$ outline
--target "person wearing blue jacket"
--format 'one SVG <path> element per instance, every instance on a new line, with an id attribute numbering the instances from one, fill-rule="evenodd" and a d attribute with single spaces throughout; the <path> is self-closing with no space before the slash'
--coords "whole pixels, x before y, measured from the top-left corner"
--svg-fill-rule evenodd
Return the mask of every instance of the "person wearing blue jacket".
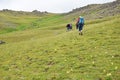
<path id="1" fill-rule="evenodd" d="M 83 35 L 82 30 L 83 30 L 84 22 L 84 18 L 80 16 L 78 20 L 78 25 L 79 35 Z"/>

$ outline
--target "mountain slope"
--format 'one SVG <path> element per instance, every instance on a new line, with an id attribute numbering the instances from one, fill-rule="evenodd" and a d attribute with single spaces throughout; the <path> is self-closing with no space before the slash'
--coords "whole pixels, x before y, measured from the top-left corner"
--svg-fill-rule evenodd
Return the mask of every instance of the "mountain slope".
<path id="1" fill-rule="evenodd" d="M 3 80 L 70 80 L 81 80 L 79 79 L 88 80 L 97 80 L 95 79 L 102 80 L 118 80 L 120 79 L 119 72 L 120 66 L 119 62 L 120 54 L 119 55 L 120 47 L 120 36 L 119 38 L 120 30 L 120 16 L 113 16 L 115 17 L 104 18 L 104 20 L 100 19 L 93 23 L 87 24 L 84 29 L 84 35 L 80 36 L 76 30 L 70 31 L 72 32 L 67 32 L 63 30 L 40 30 L 36 29 L 23 31 L 14 32 L 12 33 L 2 34 L 1 33 L 0 38 L 7 42 L 3 45 L 0 45 L 0 79 Z"/>
<path id="2" fill-rule="evenodd" d="M 51 27 L 53 29 L 57 29 L 62 27 L 63 28 L 69 20 L 62 18 L 64 17 L 60 14 L 46 13 L 38 13 L 37 15 L 32 12 L 31 13 L 29 12 L 10 11 L 1 11 L 0 14 L 0 32 L 1 34 L 10 32 L 15 31 L 30 29 L 37 28 L 45 28 L 49 27 L 49 28 Z"/>
<path id="3" fill-rule="evenodd" d="M 17 11 L 7 10 L 3 10 L 1 11 L 0 12 L 0 33 L 4 33 L 14 31 L 20 30 L 24 30 L 29 28 L 33 28 L 31 27 L 35 26 L 35 22 L 45 16 L 50 16 L 53 14 L 43 13 L 29 12 Z"/>
<path id="4" fill-rule="evenodd" d="M 76 17 L 81 16 L 79 15 L 86 17 L 84 18 L 88 20 L 89 18 L 89 20 L 92 19 L 101 18 L 109 16 L 112 16 L 120 14 L 120 0 L 116 0 L 116 1 L 108 3 L 102 4 L 98 4 L 88 5 L 84 7 L 75 9 L 72 11 L 66 14 L 66 16 L 73 18 Z"/>
<path id="5" fill-rule="evenodd" d="M 64 14 L 56 14 L 44 12 L 40 12 L 36 10 L 35 10 L 32 12 L 15 11 L 5 9 L 5 10 L 0 11 L 0 33 L 5 33 L 14 31 L 30 29 L 37 28 L 51 27 L 53 29 L 58 29 L 63 28 L 65 27 L 67 23 L 73 23 L 74 25 L 76 18 L 81 15 L 85 17 L 86 20 L 90 20 L 102 18 L 109 16 L 119 15 L 120 13 L 120 0 L 115 1 L 110 3 L 102 4 L 96 4 L 90 5 L 80 8 L 74 10 L 68 13 Z"/>
<path id="6" fill-rule="evenodd" d="M 104 17 L 99 19 L 99 18 L 95 19 L 94 16 L 91 20 L 87 19 L 87 14 L 83 16 L 85 16 L 86 20 L 83 32 L 85 34 L 82 36 L 78 35 L 78 31 L 75 29 L 75 25 L 76 21 L 72 20 L 76 17 L 77 19 L 78 15 L 79 11 L 78 12 L 66 14 L 54 14 L 48 13 L 44 15 L 40 16 L 31 14 L 32 13 L 28 13 L 29 15 L 24 14 L 20 15 L 19 13 L 15 12 L 15 14 L 12 14 L 8 12 L 0 12 L 0 18 L 1 22 L 0 26 L 1 28 L 1 24 L 3 28 L 9 27 L 6 29 L 0 29 L 0 40 L 2 40 L 6 43 L 0 45 L 0 80 L 120 80 L 120 75 L 119 77 L 120 71 L 120 53 L 119 55 L 120 49 L 120 35 L 119 37 L 120 31 L 120 14 L 116 14 L 113 16 Z M 67 23 L 72 23 L 73 25 L 73 29 L 72 31 L 66 32 L 66 27 L 65 27 Z M 15 28 L 15 32 L 6 32 L 6 30 L 10 27 Z M 13 26 L 10 26 L 5 24 L 9 24 Z M 97 15 L 98 12 L 94 13 Z M 112 3 L 107 3 L 110 4 Z M 14 15 L 17 14 L 16 16 Z"/>

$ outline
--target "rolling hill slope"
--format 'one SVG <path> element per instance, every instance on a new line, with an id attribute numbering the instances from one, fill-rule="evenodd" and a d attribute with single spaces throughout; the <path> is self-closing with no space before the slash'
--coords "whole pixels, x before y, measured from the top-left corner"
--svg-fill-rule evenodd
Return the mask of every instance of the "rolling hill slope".
<path id="1" fill-rule="evenodd" d="M 33 27 L 35 25 L 34 22 L 40 19 L 45 16 L 49 16 L 49 15 L 45 13 L 41 13 L 37 14 L 39 13 L 35 14 L 34 12 L 29 12 L 17 11 L 7 10 L 4 10 L 0 11 L 0 33 L 13 32 L 11 31 L 23 30 Z"/>
<path id="2" fill-rule="evenodd" d="M 0 35 L 0 39 L 5 40 L 7 44 L 1 45 L 0 46 L 0 79 L 3 80 L 67 80 L 65 79 L 72 80 L 94 80 L 98 79 L 105 80 L 118 80 L 120 79 L 119 75 L 120 63 L 119 65 L 120 59 L 120 53 L 119 55 L 120 47 L 120 36 L 119 38 L 120 30 L 120 16 L 115 16 L 113 17 L 105 18 L 102 22 L 100 18 L 97 22 L 91 23 L 85 26 L 84 35 L 85 36 L 80 36 L 76 30 L 75 30 L 68 32 L 62 29 L 58 30 L 49 30 L 49 28 L 44 30 L 35 29 L 23 31 L 19 31 L 11 33 L 3 34 Z"/>
<path id="3" fill-rule="evenodd" d="M 75 9 L 72 11 L 68 13 L 58 14 L 44 12 L 40 12 L 36 10 L 35 10 L 32 12 L 15 11 L 5 9 L 0 11 L 0 34 L 3 33 L 11 32 L 14 31 L 30 29 L 37 28 L 50 27 L 54 29 L 64 28 L 65 27 L 67 23 L 75 23 L 76 18 L 81 15 L 85 17 L 86 20 L 91 20 L 107 17 L 111 16 L 118 15 L 120 14 L 120 0 L 116 0 L 116 1 L 110 3 L 100 4 L 96 4 L 90 5 L 80 8 Z"/>
<path id="4" fill-rule="evenodd" d="M 22 14 L 17 12 L 11 12 L 15 14 L 13 14 L 12 13 L 7 11 L 8 12 L 0 12 L 0 40 L 6 41 L 5 42 L 5 44 L 0 44 L 0 80 L 120 80 L 120 75 L 119 77 L 120 71 L 120 53 L 119 55 L 120 49 L 120 14 L 114 14 L 114 16 L 108 16 L 101 18 L 99 18 L 95 19 L 94 16 L 91 20 L 87 19 L 84 28 L 83 33 L 85 34 L 82 36 L 78 35 L 78 31 L 75 28 L 75 20 L 73 20 L 73 18 L 77 18 L 79 14 L 78 13 L 80 12 L 76 12 L 65 14 L 56 14 L 50 13 L 39 15 L 40 14 L 35 15 L 32 13 L 26 13 Z M 73 25 L 73 29 L 72 31 L 66 32 L 66 28 L 65 27 L 67 23 L 72 23 Z M 106 5 L 108 5 L 113 3 L 109 3 Z M 87 14 L 86 13 L 85 18 L 86 18 Z M 95 13 L 97 16 L 98 11 L 97 13 Z"/>

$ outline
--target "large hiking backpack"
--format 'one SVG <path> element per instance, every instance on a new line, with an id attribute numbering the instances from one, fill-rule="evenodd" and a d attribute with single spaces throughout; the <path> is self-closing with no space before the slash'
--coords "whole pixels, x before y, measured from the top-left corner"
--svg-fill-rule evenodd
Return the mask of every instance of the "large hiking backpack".
<path id="1" fill-rule="evenodd" d="M 82 17 L 80 17 L 79 22 L 79 24 L 84 24 L 84 18 Z"/>

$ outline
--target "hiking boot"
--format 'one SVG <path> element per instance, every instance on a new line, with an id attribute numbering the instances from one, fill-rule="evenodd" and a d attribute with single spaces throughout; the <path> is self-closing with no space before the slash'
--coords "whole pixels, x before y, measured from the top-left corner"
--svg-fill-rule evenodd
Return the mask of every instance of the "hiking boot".
<path id="1" fill-rule="evenodd" d="M 83 35 L 82 31 L 81 34 L 82 35 Z"/>
<path id="2" fill-rule="evenodd" d="M 79 35 L 83 35 L 82 31 L 80 34 L 79 32 Z"/>

